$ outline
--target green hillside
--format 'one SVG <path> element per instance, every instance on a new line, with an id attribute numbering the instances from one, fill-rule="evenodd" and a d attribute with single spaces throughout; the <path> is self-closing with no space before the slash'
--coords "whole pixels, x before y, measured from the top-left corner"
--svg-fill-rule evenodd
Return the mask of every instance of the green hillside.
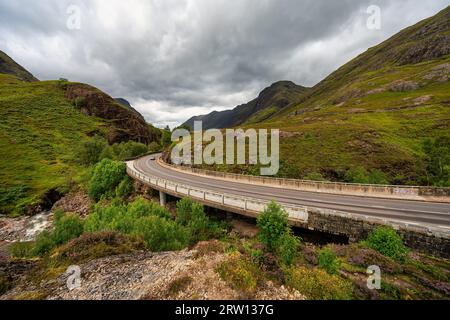
<path id="1" fill-rule="evenodd" d="M 425 184 L 448 185 L 450 178 L 450 82 L 450 7 L 436 15 L 404 30 L 390 39 L 364 53 L 339 69 L 309 91 L 300 103 L 285 108 L 265 120 L 252 122 L 251 127 L 278 128 L 285 132 L 282 137 L 281 153 L 284 175 L 297 178 L 321 175 L 330 180 L 357 182 L 371 182 L 353 177 L 365 169 L 369 175 L 371 170 L 383 176 L 382 182 L 401 184 Z"/>
<path id="2" fill-rule="evenodd" d="M 21 80 L 30 82 L 37 81 L 38 81 L 34 76 L 21 66 L 18 64 L 10 57 L 5 53 L 1 51 L 0 52 L 0 74 L 7 74 L 14 75 Z"/>
<path id="3" fill-rule="evenodd" d="M 31 214 L 50 207 L 61 195 L 81 182 L 89 170 L 88 166 L 83 166 L 80 157 L 80 148 L 89 141 L 95 148 L 95 140 L 100 144 L 117 144 L 132 141 L 155 145 L 160 140 L 161 132 L 145 122 L 141 115 L 128 107 L 122 106 L 106 94 L 95 88 L 84 84 L 72 83 L 63 80 L 57 81 L 21 81 L 14 72 L 9 72 L 13 74 L 0 74 L 0 148 L 1 152 L 0 173 L 0 214 Z"/>

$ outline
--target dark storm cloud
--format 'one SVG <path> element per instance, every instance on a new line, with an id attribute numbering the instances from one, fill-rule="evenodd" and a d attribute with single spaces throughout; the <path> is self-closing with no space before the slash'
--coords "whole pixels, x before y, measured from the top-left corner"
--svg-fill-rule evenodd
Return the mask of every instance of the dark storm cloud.
<path id="1" fill-rule="evenodd" d="M 288 79 L 303 85 L 313 85 L 348 60 L 403 28 L 444 8 L 448 1 L 440 0 L 431 3 L 415 0 L 397 2 L 385 0 L 343 0 L 339 1 L 297 0 L 164 0 L 144 1 L 64 0 L 32 1 L 0 0 L 0 47 L 41 79 L 52 79 L 62 77 L 95 85 L 113 95 L 127 98 L 152 122 L 159 124 L 177 124 L 196 114 L 233 107 L 252 98 L 264 87 L 275 81 Z M 366 29 L 367 7 L 372 4 L 380 5 L 382 12 L 382 29 L 377 31 Z M 81 30 L 70 30 L 66 27 L 67 9 L 72 4 L 77 5 L 81 13 Z"/>

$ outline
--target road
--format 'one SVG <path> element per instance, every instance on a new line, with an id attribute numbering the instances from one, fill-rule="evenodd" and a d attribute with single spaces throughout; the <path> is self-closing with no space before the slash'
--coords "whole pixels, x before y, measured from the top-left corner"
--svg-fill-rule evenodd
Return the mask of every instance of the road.
<path id="1" fill-rule="evenodd" d="M 399 221 L 414 224 L 444 228 L 450 231 L 450 204 L 419 201 L 402 200 L 355 196 L 328 194 L 302 191 L 230 181 L 221 180 L 177 171 L 160 165 L 149 156 L 135 160 L 135 168 L 143 173 L 158 177 L 167 180 L 212 191 L 265 200 L 273 200 L 287 204 L 292 204 L 324 209 L 330 209 L 350 213 L 387 219 L 393 221 Z"/>

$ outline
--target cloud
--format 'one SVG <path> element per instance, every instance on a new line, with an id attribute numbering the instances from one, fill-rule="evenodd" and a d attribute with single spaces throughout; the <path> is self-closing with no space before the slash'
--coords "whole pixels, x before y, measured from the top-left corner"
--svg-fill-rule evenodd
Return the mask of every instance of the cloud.
<path id="1" fill-rule="evenodd" d="M 397 2 L 385 0 L 345 0 L 337 1 L 315 0 L 129 0 L 51 0 L 43 1 L 21 0 L 0 0 L 0 47 L 40 79 L 54 79 L 63 77 L 97 86 L 113 96 L 126 98 L 152 122 L 158 125 L 176 125 L 194 115 L 230 108 L 253 99 L 263 88 L 278 80 L 291 80 L 299 84 L 312 86 L 348 60 L 404 28 L 443 9 L 448 3 L 444 0 L 431 1 L 409 0 Z M 382 10 L 382 30 L 370 30 L 366 27 L 367 7 L 372 4 L 379 5 Z M 69 30 L 66 26 L 68 16 L 67 9 L 72 3 L 80 8 L 81 30 Z"/>

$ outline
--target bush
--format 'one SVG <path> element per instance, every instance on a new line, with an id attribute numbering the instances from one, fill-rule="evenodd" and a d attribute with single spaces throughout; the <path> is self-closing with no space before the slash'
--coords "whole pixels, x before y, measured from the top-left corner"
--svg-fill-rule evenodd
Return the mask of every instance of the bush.
<path id="1" fill-rule="evenodd" d="M 87 102 L 85 97 L 77 97 L 73 102 L 73 103 L 75 107 L 75 108 L 80 109 L 85 108 L 87 106 Z"/>
<path id="2" fill-rule="evenodd" d="M 310 173 L 303 178 L 304 180 L 317 181 L 326 181 L 326 180 L 321 173 L 317 172 L 313 172 L 311 173 Z"/>
<path id="3" fill-rule="evenodd" d="M 186 247 L 189 241 L 189 230 L 171 220 L 167 220 L 156 216 L 148 216 L 150 217 L 145 217 L 136 222 L 134 230 L 132 234 L 138 236 L 142 236 L 148 249 L 155 252 L 164 251 L 171 251 L 180 250 Z"/>
<path id="4" fill-rule="evenodd" d="M 115 191 L 117 197 L 124 198 L 130 196 L 134 191 L 134 186 L 133 181 L 131 178 L 127 177 L 125 177 L 116 189 L 116 193 Z"/>
<path id="5" fill-rule="evenodd" d="M 258 267 L 247 260 L 238 253 L 233 253 L 229 260 L 221 264 L 217 269 L 217 271 L 221 278 L 226 282 L 233 288 L 248 294 L 251 294 L 255 292 L 259 281 L 261 277 L 261 272 Z"/>
<path id="6" fill-rule="evenodd" d="M 150 143 L 148 147 L 148 151 L 151 153 L 153 153 L 161 151 L 161 147 L 157 142 L 153 142 L 151 143 Z"/>
<path id="7" fill-rule="evenodd" d="M 143 238 L 148 249 L 154 251 L 180 250 L 188 245 L 189 241 L 189 229 L 183 226 L 170 219 L 170 214 L 166 209 L 146 200 L 140 198 L 135 201 L 127 205 L 116 203 L 103 207 L 99 205 L 95 206 L 92 214 L 88 216 L 85 225 L 85 232 L 116 231 L 121 233 Z"/>
<path id="8" fill-rule="evenodd" d="M 218 237 L 224 233 L 224 229 L 217 223 L 211 222 L 205 213 L 204 208 L 202 205 L 195 202 L 189 198 L 185 198 L 177 202 L 177 216 L 176 221 L 180 224 L 187 227 L 190 231 L 191 237 L 191 243 L 207 240 L 213 237 Z"/>
<path id="9" fill-rule="evenodd" d="M 265 210 L 259 215 L 257 220 L 257 224 L 260 230 L 259 235 L 260 240 L 266 247 L 270 251 L 275 251 L 276 247 L 279 243 L 281 237 L 289 231 L 288 222 L 288 214 L 282 209 L 280 205 L 276 204 L 275 202 L 271 202 Z"/>
<path id="10" fill-rule="evenodd" d="M 318 263 L 320 268 L 324 269 L 327 273 L 332 274 L 336 274 L 339 272 L 340 266 L 340 261 L 337 257 L 335 253 L 330 249 L 327 248 L 322 250 L 319 253 Z"/>
<path id="11" fill-rule="evenodd" d="M 450 136 L 444 135 L 445 136 L 440 136 L 435 139 L 427 139 L 423 145 L 423 149 L 426 155 L 427 169 L 427 175 L 426 179 L 428 184 L 441 187 L 450 187 Z"/>
<path id="12" fill-rule="evenodd" d="M 34 244 L 34 247 L 32 251 L 32 255 L 35 256 L 42 256 L 46 254 L 52 250 L 55 246 L 55 241 L 54 243 L 53 237 L 51 233 L 47 231 L 43 231 L 37 238 Z"/>
<path id="13" fill-rule="evenodd" d="M 94 167 L 91 179 L 90 179 L 88 191 L 91 198 L 97 201 L 103 196 L 109 197 L 112 196 L 116 188 L 123 180 L 123 179 L 127 178 L 126 167 L 124 163 L 113 161 L 108 159 L 104 159 Z"/>
<path id="14" fill-rule="evenodd" d="M 370 233 L 367 239 L 364 244 L 378 252 L 397 261 L 404 262 L 408 254 L 408 250 L 404 245 L 402 239 L 393 228 L 387 227 L 377 227 L 374 231 Z"/>
<path id="15" fill-rule="evenodd" d="M 58 249 L 57 257 L 58 261 L 63 262 L 68 260 L 71 263 L 82 263 L 82 262 L 109 256 L 130 253 L 139 250 L 145 249 L 145 245 L 141 239 L 131 237 L 114 232 L 105 231 L 107 232 L 90 233 L 86 233 L 78 238 L 74 239 Z"/>
<path id="16" fill-rule="evenodd" d="M 369 184 L 381 184 L 386 185 L 390 183 L 388 178 L 385 173 L 378 169 L 374 169 L 369 172 L 363 167 L 357 167 L 348 170 L 345 176 L 345 181 L 350 183 Z"/>
<path id="17" fill-rule="evenodd" d="M 177 214 L 176 221 L 181 224 L 187 226 L 190 220 L 191 220 L 192 208 L 194 201 L 190 198 L 184 198 L 177 202 Z"/>
<path id="18" fill-rule="evenodd" d="M 309 269 L 305 267 L 301 267 L 297 268 L 293 267 L 285 270 L 285 276 L 287 285 L 297 290 L 311 300 L 348 300 L 352 299 L 353 288 L 351 283 L 335 275 L 331 275 L 320 269 Z"/>
<path id="19" fill-rule="evenodd" d="M 55 214 L 55 224 L 54 222 L 55 227 L 53 232 L 51 236 L 54 245 L 60 245 L 65 243 L 72 239 L 77 238 L 83 233 L 84 227 L 84 223 L 78 215 L 74 214 L 62 215 L 64 214 Z"/>
<path id="20" fill-rule="evenodd" d="M 82 143 L 78 151 L 79 160 L 81 164 L 88 166 L 98 163 L 101 159 L 102 154 L 107 145 L 106 141 L 99 137 L 95 137 Z"/>
<path id="21" fill-rule="evenodd" d="M 129 141 L 123 143 L 117 144 L 113 146 L 113 149 L 117 160 L 123 161 L 129 159 L 143 155 L 147 154 L 148 152 L 148 147 L 144 144 L 133 141 Z"/>
<path id="22" fill-rule="evenodd" d="M 292 264 L 294 260 L 297 255 L 300 242 L 299 238 L 290 233 L 286 233 L 281 236 L 277 249 L 277 254 L 283 264 L 288 266 Z"/>
<path id="23" fill-rule="evenodd" d="M 34 255 L 34 251 L 33 253 L 34 247 L 34 243 L 32 242 L 15 242 L 10 246 L 9 251 L 12 257 L 18 258 L 22 258 L 26 259 L 27 258 L 32 258 Z"/>

